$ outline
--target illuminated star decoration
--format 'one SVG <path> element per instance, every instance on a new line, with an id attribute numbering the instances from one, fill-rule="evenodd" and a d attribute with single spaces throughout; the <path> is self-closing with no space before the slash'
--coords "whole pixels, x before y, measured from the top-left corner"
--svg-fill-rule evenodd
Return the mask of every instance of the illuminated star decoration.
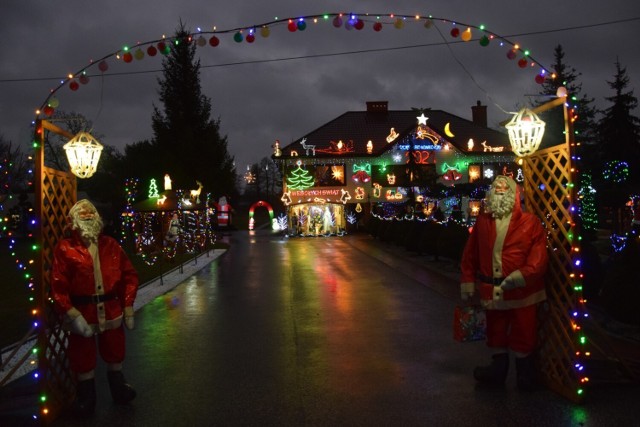
<path id="1" fill-rule="evenodd" d="M 341 167 L 336 166 L 332 166 L 331 168 L 332 172 L 332 177 L 334 180 L 341 181 L 342 183 L 343 177 L 343 171 Z"/>
<path id="2" fill-rule="evenodd" d="M 341 195 L 340 202 L 343 202 L 341 203 L 346 204 L 349 199 L 350 201 L 351 197 L 351 196 L 347 190 L 341 189 Z"/>
<path id="3" fill-rule="evenodd" d="M 428 117 L 425 116 L 423 112 L 421 115 L 421 116 L 416 117 L 418 121 L 418 125 L 424 125 L 426 126 L 428 118 Z"/>

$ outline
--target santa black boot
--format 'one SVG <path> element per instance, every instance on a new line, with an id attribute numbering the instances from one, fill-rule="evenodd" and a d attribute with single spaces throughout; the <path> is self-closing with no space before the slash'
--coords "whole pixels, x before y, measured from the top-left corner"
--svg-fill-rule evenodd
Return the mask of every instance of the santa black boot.
<path id="1" fill-rule="evenodd" d="M 121 371 L 107 371 L 108 381 L 112 397 L 114 401 L 119 404 L 127 404 L 136 397 L 136 392 L 132 386 L 126 383 L 124 376 Z"/>
<path id="2" fill-rule="evenodd" d="M 520 390 L 525 391 L 532 391 L 536 388 L 537 382 L 537 378 L 535 365 L 533 355 L 529 355 L 525 357 L 516 357 L 516 363 L 517 385 Z"/>
<path id="3" fill-rule="evenodd" d="M 96 400 L 95 378 L 85 379 L 87 380 L 78 381 L 76 388 L 76 396 L 74 404 L 74 411 L 79 415 L 83 417 L 87 417 L 91 415 L 95 412 Z"/>
<path id="4" fill-rule="evenodd" d="M 492 356 L 492 361 L 490 365 L 481 367 L 476 367 L 474 370 L 474 378 L 481 383 L 493 385 L 501 385 L 505 382 L 509 366 L 509 357 L 508 353 L 500 353 Z"/>

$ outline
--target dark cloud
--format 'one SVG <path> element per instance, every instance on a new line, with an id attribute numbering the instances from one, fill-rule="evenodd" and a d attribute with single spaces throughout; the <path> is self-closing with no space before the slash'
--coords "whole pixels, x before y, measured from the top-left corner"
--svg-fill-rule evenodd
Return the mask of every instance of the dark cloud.
<path id="1" fill-rule="evenodd" d="M 391 109 L 408 109 L 413 107 L 441 109 L 468 119 L 477 100 L 489 106 L 489 125 L 496 125 L 541 89 L 533 82 L 534 70 L 520 70 L 496 41 L 484 49 L 477 42 L 442 44 L 457 41 L 449 36 L 450 23 L 438 23 L 436 28 L 427 29 L 410 19 L 400 31 L 389 24 L 379 33 L 372 31 L 372 16 L 362 31 L 333 28 L 331 22 L 309 23 L 305 32 L 288 33 L 286 25 L 272 26 L 270 38 L 257 37 L 255 44 L 233 42 L 232 34 L 220 35 L 221 46 L 200 48 L 202 92 L 212 100 L 214 118 L 220 118 L 222 134 L 228 136 L 230 153 L 236 157 L 238 170 L 271 154 L 271 145 L 276 138 L 286 143 L 305 134 L 346 111 L 364 109 L 366 100 L 388 100 Z M 640 80 L 640 52 L 637 45 L 638 20 L 603 26 L 586 26 L 640 16 L 640 4 L 629 0 L 560 2 L 547 0 L 525 3 L 506 0 L 479 2 L 456 0 L 429 5 L 430 10 L 424 10 L 425 2 L 416 0 L 391 7 L 389 1 L 354 2 L 308 2 L 277 0 L 266 2 L 205 2 L 188 0 L 166 4 L 148 0 L 88 2 L 84 0 L 69 0 L 64 2 L 4 0 L 0 21 L 4 42 L 0 54 L 0 132 L 6 139 L 28 145 L 34 112 L 58 84 L 59 79 L 120 48 L 172 35 L 181 21 L 193 31 L 225 30 L 268 22 L 275 19 L 328 12 L 369 12 L 430 15 L 473 25 L 486 24 L 488 29 L 523 45 L 543 66 L 551 66 L 555 46 L 561 44 L 566 52 L 565 62 L 582 74 L 583 93 L 595 98 L 600 108 L 608 106 L 603 98 L 612 94 L 606 82 L 614 77 L 616 57 L 627 69 L 633 89 Z M 103 142 L 121 148 L 128 144 L 152 137 L 150 122 L 154 103 L 158 105 L 157 88 L 161 59 L 146 57 L 129 65 L 110 59 L 108 75 L 103 78 L 94 66 L 90 83 L 73 92 L 64 86 L 56 94 L 62 111 L 77 111 L 93 121 L 96 133 L 104 135 Z M 283 58 L 325 55 L 292 61 Z M 544 31 L 581 27 L 565 31 Z M 56 80 L 31 80 L 52 77 Z M 133 72 L 141 74 L 113 75 Z"/>

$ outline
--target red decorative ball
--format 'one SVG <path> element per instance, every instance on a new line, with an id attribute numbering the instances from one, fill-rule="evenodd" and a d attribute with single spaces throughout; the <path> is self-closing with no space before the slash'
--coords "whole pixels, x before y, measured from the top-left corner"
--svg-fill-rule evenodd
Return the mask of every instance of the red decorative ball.
<path id="1" fill-rule="evenodd" d="M 214 47 L 218 46 L 220 42 L 218 38 L 216 36 L 212 36 L 209 40 L 209 44 L 213 47 Z"/>
<path id="2" fill-rule="evenodd" d="M 333 23 L 334 27 L 338 28 L 342 26 L 343 22 L 341 17 L 340 16 L 336 16 L 333 20 Z"/>
<path id="3" fill-rule="evenodd" d="M 543 74 L 539 74 L 535 76 L 535 82 L 539 84 L 543 84 L 545 80 L 545 78 Z"/>
<path id="4" fill-rule="evenodd" d="M 166 44 L 163 42 L 159 42 L 157 45 L 158 50 L 162 53 L 164 52 L 166 48 Z"/>
<path id="5" fill-rule="evenodd" d="M 507 53 L 507 58 L 511 60 L 515 59 L 516 55 L 516 54 L 515 50 L 509 50 Z"/>
<path id="6" fill-rule="evenodd" d="M 126 52 L 123 56 L 123 58 L 124 62 L 129 63 L 133 60 L 133 56 L 130 52 Z"/>
<path id="7" fill-rule="evenodd" d="M 378 22 L 376 22 L 373 26 L 374 31 L 378 32 L 381 31 L 382 27 L 382 23 Z"/>
<path id="8" fill-rule="evenodd" d="M 357 20 L 354 26 L 357 30 L 362 30 L 364 27 L 364 21 L 357 19 Z"/>
<path id="9" fill-rule="evenodd" d="M 288 29 L 290 32 L 294 32 L 297 31 L 298 28 L 296 22 L 294 21 L 290 21 L 288 24 Z"/>
<path id="10" fill-rule="evenodd" d="M 255 40 L 255 35 L 251 33 L 246 36 L 246 42 L 249 43 L 253 43 Z"/>
<path id="11" fill-rule="evenodd" d="M 108 64 L 107 62 L 103 60 L 98 65 L 99 70 L 102 72 L 104 72 L 108 70 Z"/>
<path id="12" fill-rule="evenodd" d="M 461 31 L 457 28 L 453 28 L 450 33 L 452 37 L 456 38 L 457 37 L 459 36 L 460 32 Z"/>
<path id="13" fill-rule="evenodd" d="M 85 85 L 89 83 L 89 78 L 88 76 L 83 74 L 79 78 L 80 83 Z"/>
<path id="14" fill-rule="evenodd" d="M 521 68 L 525 68 L 528 64 L 527 60 L 525 58 L 521 58 L 518 62 L 518 66 Z"/>
<path id="15" fill-rule="evenodd" d="M 54 108 L 48 105 L 44 107 L 43 112 L 46 116 L 51 116 L 53 113 L 54 112 Z"/>
<path id="16" fill-rule="evenodd" d="M 79 86 L 78 82 L 74 80 L 72 80 L 69 84 L 69 88 L 73 91 L 74 91 L 78 90 Z"/>
<path id="17" fill-rule="evenodd" d="M 147 54 L 152 57 L 156 55 L 157 54 L 157 50 L 155 46 L 151 45 L 147 48 Z"/>

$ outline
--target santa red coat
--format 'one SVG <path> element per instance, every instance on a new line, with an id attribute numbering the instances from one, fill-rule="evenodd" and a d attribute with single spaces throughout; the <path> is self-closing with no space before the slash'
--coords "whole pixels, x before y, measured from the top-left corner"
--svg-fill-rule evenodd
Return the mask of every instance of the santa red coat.
<path id="1" fill-rule="evenodd" d="M 94 263 L 89 250 L 79 237 L 78 233 L 74 231 L 72 236 L 61 240 L 54 250 L 51 280 L 51 296 L 57 311 L 64 315 L 74 308 L 81 313 L 88 323 L 96 328 L 96 331 L 116 328 L 121 325 L 124 307 L 133 307 L 138 287 L 138 275 L 124 251 L 116 240 L 106 235 L 101 235 L 98 239 L 98 252 L 102 282 L 102 286 L 97 286 L 94 274 Z M 99 304 L 92 303 L 86 304 L 74 304 L 73 299 L 79 296 L 83 297 L 104 294 L 113 297 Z M 103 305 L 104 317 L 98 314 L 99 305 Z"/>
<path id="2" fill-rule="evenodd" d="M 480 295 L 481 303 L 485 308 L 505 310 L 528 306 L 538 303 L 546 299 L 544 277 L 548 261 L 546 233 L 539 218 L 532 214 L 524 212 L 520 209 L 519 197 L 517 197 L 504 240 L 500 247 L 496 247 L 496 222 L 490 213 L 483 213 L 479 215 L 464 249 L 461 264 L 461 283 L 476 283 Z M 493 287 L 500 284 L 500 278 L 493 279 L 493 283 L 488 282 L 494 278 L 499 277 L 503 278 L 517 270 L 521 273 L 525 286 L 503 291 L 503 300 L 493 300 Z M 496 258 L 502 262 L 495 262 Z M 501 273 L 495 270 L 502 269 Z"/>

